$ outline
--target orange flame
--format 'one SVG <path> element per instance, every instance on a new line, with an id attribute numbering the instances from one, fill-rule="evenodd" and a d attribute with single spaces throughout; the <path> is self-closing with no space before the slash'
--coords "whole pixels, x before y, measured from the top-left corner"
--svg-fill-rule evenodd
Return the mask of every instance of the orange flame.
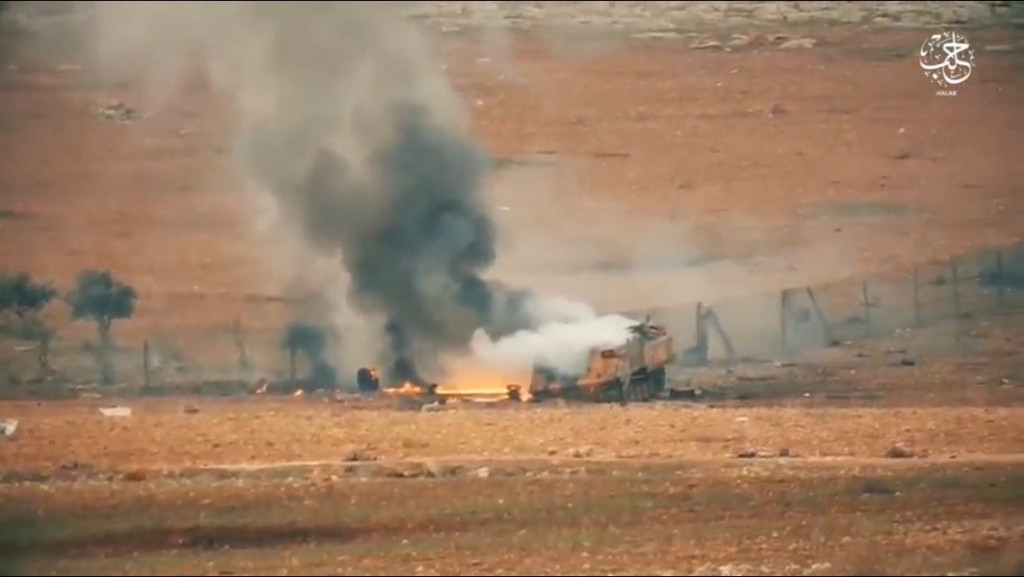
<path id="1" fill-rule="evenodd" d="M 409 382 L 405 382 L 401 387 L 390 387 L 381 389 L 384 393 L 395 395 L 416 395 L 424 392 L 424 390 L 414 385 Z"/>
<path id="2" fill-rule="evenodd" d="M 475 397 L 488 398 L 492 400 L 500 400 L 508 398 L 510 385 L 519 385 L 522 400 L 528 400 L 528 387 L 530 376 L 530 370 L 505 370 L 489 366 L 474 360 L 465 359 L 450 363 L 447 367 L 449 376 L 439 386 L 437 391 L 441 394 L 448 394 L 466 397 Z"/>

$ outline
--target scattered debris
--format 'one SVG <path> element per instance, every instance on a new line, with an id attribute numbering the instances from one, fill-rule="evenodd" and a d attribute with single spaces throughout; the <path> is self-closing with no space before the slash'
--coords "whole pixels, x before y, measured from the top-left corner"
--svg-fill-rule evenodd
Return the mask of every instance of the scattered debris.
<path id="1" fill-rule="evenodd" d="M 813 48 L 816 44 L 818 40 L 811 38 L 798 38 L 796 39 L 786 41 L 779 45 L 779 49 L 806 49 Z"/>
<path id="2" fill-rule="evenodd" d="M 422 440 L 415 439 L 405 438 L 401 442 L 402 448 L 407 449 L 421 449 L 429 447 L 431 445 L 427 442 Z"/>
<path id="3" fill-rule="evenodd" d="M 132 108 L 119 101 L 100 108 L 99 112 L 104 119 L 125 123 L 133 121 L 140 118 L 139 114 Z"/>
<path id="4" fill-rule="evenodd" d="M 668 399 L 673 400 L 681 400 L 686 399 L 693 400 L 700 396 L 702 392 L 700 389 L 694 389 L 690 388 L 686 389 L 673 389 L 668 389 Z"/>
<path id="5" fill-rule="evenodd" d="M 904 447 L 898 445 L 894 445 L 887 450 L 885 454 L 886 458 L 894 459 L 911 458 L 915 456 L 914 452 Z"/>
<path id="6" fill-rule="evenodd" d="M 768 382 L 777 380 L 778 377 L 774 375 L 738 375 L 734 378 L 739 382 Z"/>
<path id="7" fill-rule="evenodd" d="M 445 410 L 445 404 L 437 401 L 429 403 L 423 404 L 420 408 L 420 412 L 437 412 Z"/>
<path id="8" fill-rule="evenodd" d="M 862 494 L 867 495 L 886 495 L 884 496 L 899 495 L 898 491 L 890 484 L 885 480 L 877 478 L 866 478 L 863 482 L 861 489 Z"/>
<path id="9" fill-rule="evenodd" d="M 369 454 L 365 448 L 352 446 L 345 449 L 342 453 L 342 462 L 366 462 L 376 460 L 373 456 Z"/>
<path id="10" fill-rule="evenodd" d="M 571 450 L 571 456 L 575 458 L 587 458 L 593 455 L 594 451 L 592 447 L 583 447 Z"/>
<path id="11" fill-rule="evenodd" d="M 727 44 L 732 47 L 741 47 L 750 45 L 754 41 L 753 37 L 741 34 L 734 34 L 730 40 Z"/>
<path id="12" fill-rule="evenodd" d="M 479 478 L 485 479 L 490 477 L 491 472 L 489 467 L 482 467 L 474 471 L 474 475 Z"/>
<path id="13" fill-rule="evenodd" d="M 266 394 L 269 386 L 269 384 L 266 378 L 260 378 L 255 384 L 254 394 L 259 395 Z"/>
<path id="14" fill-rule="evenodd" d="M 632 37 L 636 39 L 678 39 L 684 37 L 680 33 L 672 31 L 649 31 L 647 32 L 643 32 L 632 34 Z"/>
<path id="15" fill-rule="evenodd" d="M 146 480 L 149 476 L 146 470 L 137 469 L 135 470 L 129 471 L 123 474 L 122 480 L 132 482 L 141 482 Z"/>
<path id="16" fill-rule="evenodd" d="M 720 42 L 712 40 L 706 40 L 704 41 L 699 41 L 691 44 L 690 48 L 696 50 L 703 49 L 718 48 L 722 48 L 723 46 Z"/>
<path id="17" fill-rule="evenodd" d="M 458 470 L 456 467 L 436 462 L 437 461 L 428 460 L 423 463 L 424 470 L 428 477 L 441 478 L 453 476 L 457 474 Z"/>
<path id="18" fill-rule="evenodd" d="M 29 471 L 7 470 L 0 474 L 0 483 L 8 484 L 21 483 L 43 483 L 47 482 L 51 479 L 47 474 L 37 471 Z"/>
<path id="19" fill-rule="evenodd" d="M 18 426 L 18 421 L 13 419 L 2 419 L 0 422 L 0 433 L 5 437 L 9 437 L 13 436 Z"/>
<path id="20" fill-rule="evenodd" d="M 119 406 L 107 407 L 98 409 L 106 417 L 130 417 L 132 414 L 132 410 L 130 407 Z"/>

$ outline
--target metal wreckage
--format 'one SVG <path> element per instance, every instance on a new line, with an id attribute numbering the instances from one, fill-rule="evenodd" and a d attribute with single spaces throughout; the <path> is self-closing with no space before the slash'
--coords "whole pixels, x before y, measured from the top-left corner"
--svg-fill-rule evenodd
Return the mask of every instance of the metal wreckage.
<path id="1" fill-rule="evenodd" d="M 666 389 L 666 366 L 676 361 L 672 337 L 663 326 L 651 323 L 649 318 L 630 327 L 630 338 L 624 343 L 614 348 L 595 348 L 590 351 L 585 369 L 580 374 L 565 374 L 539 364 L 534 366 L 525 392 L 521 383 L 509 383 L 503 396 L 511 401 L 538 402 L 554 399 L 623 403 L 647 401 L 662 396 Z M 419 398 L 426 402 L 444 403 L 449 399 L 461 396 L 457 391 L 447 392 L 437 383 L 414 384 L 408 381 L 381 386 L 381 373 L 377 367 L 362 367 L 356 373 L 359 391 L 365 394 L 383 393 L 405 395 Z"/>

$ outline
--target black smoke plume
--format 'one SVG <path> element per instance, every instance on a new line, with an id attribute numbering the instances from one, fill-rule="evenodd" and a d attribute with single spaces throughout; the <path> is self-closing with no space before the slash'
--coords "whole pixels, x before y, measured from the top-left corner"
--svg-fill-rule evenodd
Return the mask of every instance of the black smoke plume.
<path id="1" fill-rule="evenodd" d="M 256 191 L 268 194 L 276 210 L 281 234 L 298 234 L 302 247 L 276 262 L 297 272 L 339 255 L 347 277 L 339 280 L 347 294 L 334 302 L 337 324 L 363 318 L 387 323 L 386 333 L 343 333 L 341 346 L 358 348 L 372 340 L 388 351 L 381 368 L 392 368 L 390 377 L 422 383 L 436 376 L 423 374 L 422 356 L 469 351 L 474 333 L 482 327 L 493 339 L 543 321 L 525 310 L 536 302 L 528 292 L 509 289 L 484 277 L 495 260 L 495 227 L 481 194 L 492 160 L 467 134 L 460 99 L 448 81 L 430 39 L 410 15 L 417 2 L 174 2 L 95 2 L 97 61 L 112 81 L 147 75 L 154 90 L 168 95 L 197 57 L 215 89 L 232 103 L 239 132 L 234 153 L 241 174 Z M 488 351 L 497 358 L 541 347 L 537 339 L 523 338 Z M 364 349 L 344 351 L 345 374 L 368 362 Z"/>
<path id="2" fill-rule="evenodd" d="M 350 302 L 363 312 L 383 314 L 387 319 L 390 379 L 424 385 L 427 381 L 416 367 L 415 348 L 422 347 L 434 352 L 466 352 L 473 332 L 482 327 L 493 339 L 532 325 L 524 309 L 527 293 L 484 280 L 481 275 L 495 260 L 495 228 L 480 194 L 483 178 L 491 168 L 490 158 L 471 142 L 433 122 L 428 112 L 416 106 L 399 106 L 392 116 L 395 139 L 369 157 L 367 167 L 374 178 L 369 182 L 358 182 L 344 160 L 323 147 L 302 187 L 281 197 L 297 209 L 310 243 L 325 249 L 341 249 L 342 260 L 352 279 Z"/>
<path id="3" fill-rule="evenodd" d="M 291 355 L 292 369 L 294 370 L 295 357 L 300 353 L 306 357 L 310 367 L 310 373 L 303 384 L 306 389 L 329 388 L 334 387 L 337 383 L 335 371 L 328 361 L 323 357 L 328 341 L 326 333 L 318 327 L 300 322 L 292 322 L 286 329 L 281 345 Z"/>

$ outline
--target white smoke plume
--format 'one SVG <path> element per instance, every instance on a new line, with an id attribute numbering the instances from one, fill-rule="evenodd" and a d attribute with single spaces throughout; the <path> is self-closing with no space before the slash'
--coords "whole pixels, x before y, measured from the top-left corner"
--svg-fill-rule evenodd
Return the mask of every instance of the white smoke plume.
<path id="1" fill-rule="evenodd" d="M 538 363 L 561 373 L 571 375 L 583 373 L 591 349 L 616 347 L 626 342 L 630 337 L 630 327 L 636 324 L 635 320 L 619 315 L 598 316 L 592 313 L 584 319 L 574 315 L 570 320 L 546 320 L 535 330 L 522 330 L 496 340 L 491 339 L 482 330 L 475 333 L 471 344 L 474 354 L 482 361 L 504 369 L 524 369 Z M 584 305 L 562 301 L 569 307 L 562 310 L 577 313 Z M 554 318 L 558 318 L 558 311 L 546 309 Z"/>

